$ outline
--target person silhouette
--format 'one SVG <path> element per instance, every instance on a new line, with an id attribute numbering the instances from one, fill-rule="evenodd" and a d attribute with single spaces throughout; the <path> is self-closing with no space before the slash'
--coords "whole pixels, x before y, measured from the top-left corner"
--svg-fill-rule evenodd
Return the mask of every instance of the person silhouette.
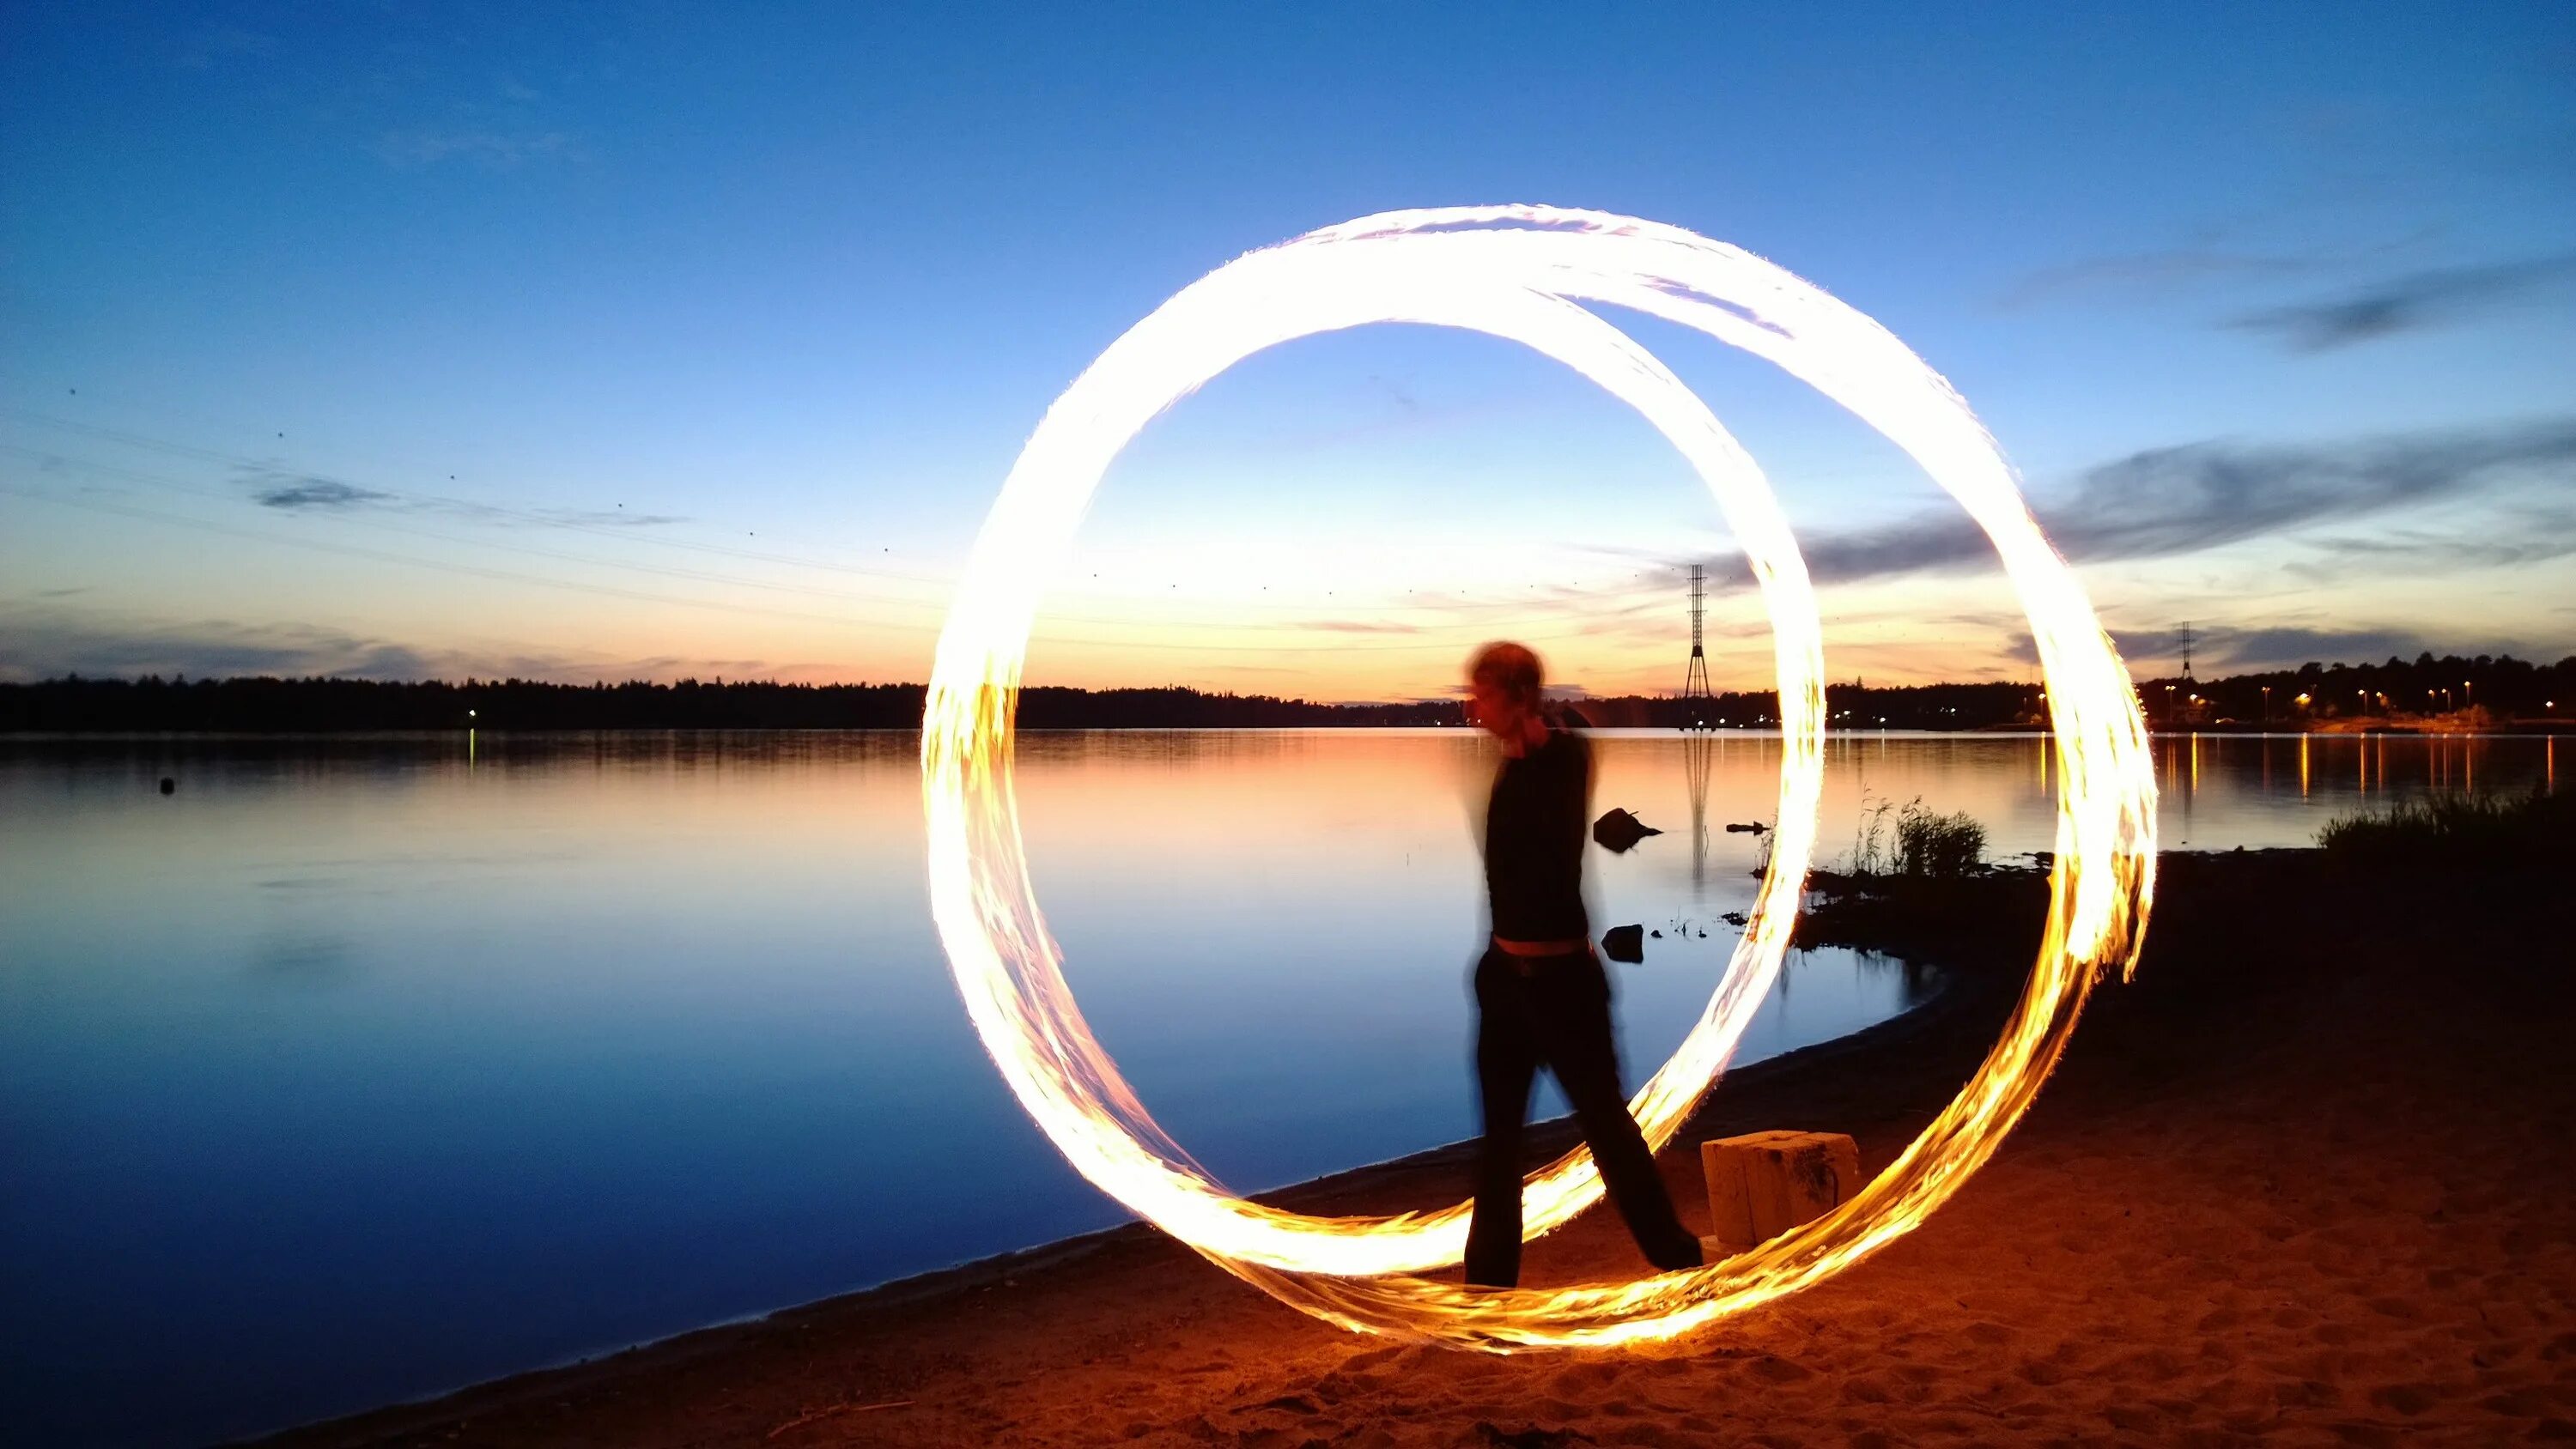
<path id="1" fill-rule="evenodd" d="M 1593 769 L 1590 742 L 1542 707 L 1543 668 L 1536 653 L 1518 643 L 1498 642 L 1479 649 L 1468 665 L 1468 713 L 1472 722 L 1497 740 L 1503 757 L 1489 797 L 1484 846 L 1491 936 L 1473 974 L 1478 1016 L 1475 1055 L 1482 1119 L 1464 1277 L 1472 1285 L 1507 1288 L 1517 1283 L 1521 1252 L 1522 1139 L 1529 1094 L 1538 1067 L 1551 1070 L 1575 1112 L 1613 1202 L 1650 1264 L 1669 1272 L 1702 1264 L 1700 1240 L 1682 1226 L 1621 1088 L 1606 973 L 1592 947 L 1581 881 Z"/>

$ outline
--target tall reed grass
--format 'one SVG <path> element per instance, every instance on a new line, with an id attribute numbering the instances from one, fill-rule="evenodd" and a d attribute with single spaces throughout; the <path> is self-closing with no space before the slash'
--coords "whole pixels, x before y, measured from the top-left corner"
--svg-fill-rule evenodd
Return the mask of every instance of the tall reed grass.
<path id="1" fill-rule="evenodd" d="M 2335 818 L 2320 829 L 2316 840 L 2328 851 L 2346 857 L 2425 849 L 2480 852 L 2561 845 L 2576 828 L 2576 796 L 2559 796 L 2537 789 L 2522 795 L 2448 793 L 2409 798 Z"/>
<path id="2" fill-rule="evenodd" d="M 1863 812 L 1850 858 L 1853 875 L 1954 879 L 1974 873 L 1981 867 L 1987 842 L 1985 828 L 1969 814 L 1932 812 L 1918 797 L 1900 808 L 1885 799 Z"/>

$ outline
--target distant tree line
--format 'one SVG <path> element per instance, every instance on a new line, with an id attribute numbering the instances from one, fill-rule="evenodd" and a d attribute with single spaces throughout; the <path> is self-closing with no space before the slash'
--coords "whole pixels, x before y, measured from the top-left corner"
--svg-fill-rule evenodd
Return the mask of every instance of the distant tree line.
<path id="1" fill-rule="evenodd" d="M 0 732 L 166 732 L 301 733 L 444 730 L 782 729 L 906 729 L 919 725 L 925 692 L 922 684 L 804 684 L 724 680 L 572 685 L 529 680 L 387 682 L 338 678 L 90 679 L 76 677 L 0 687 Z M 2210 680 L 2151 679 L 2138 686 L 2153 721 L 2189 709 L 2192 724 L 2236 724 L 2482 710 L 2494 718 L 2534 718 L 2576 710 L 2576 656 L 2547 667 L 2508 657 L 2425 656 L 2412 662 L 2319 666 Z M 1018 724 L 1028 729 L 1458 725 L 1464 721 L 1455 700 L 1340 704 L 1174 687 L 1095 690 L 1036 686 L 1020 694 Z M 1826 687 L 1829 726 L 1838 729 L 1993 729 L 2044 725 L 2047 705 L 2036 683 L 1967 683 L 1874 687 L 1855 681 Z M 1778 699 L 1769 691 L 1728 691 L 1703 702 L 1656 696 L 1581 697 L 1567 706 L 1593 726 L 1761 728 L 1777 725 Z"/>
<path id="2" fill-rule="evenodd" d="M 1825 687 L 1829 729 L 1872 728 L 1940 730 L 2042 726 L 2047 708 L 2039 685 L 2022 683 L 1948 683 L 1873 688 L 1857 681 Z M 1778 695 L 1767 691 L 1725 691 L 1703 702 L 1656 695 L 1586 698 L 1569 702 L 1578 714 L 1598 727 L 1681 727 L 1694 724 L 1717 728 L 1769 728 L 1779 724 Z"/>
<path id="3" fill-rule="evenodd" d="M 2204 682 L 2176 676 L 2140 681 L 2139 689 L 2152 721 L 2189 713 L 2200 722 L 2281 725 L 2316 719 L 2435 717 L 2480 712 L 2493 720 L 2565 718 L 2576 712 L 2576 655 L 2545 666 L 2509 656 L 2434 656 L 2427 650 L 2411 661 L 2394 656 L 2379 664 L 2305 664 L 2298 669 L 2244 674 Z"/>
<path id="4" fill-rule="evenodd" d="M 447 730 L 773 729 L 899 729 L 919 726 L 926 696 L 923 684 L 805 684 L 723 680 L 574 685 L 531 680 L 387 682 L 336 678 L 92 679 L 72 677 L 31 684 L 0 684 L 0 732 L 211 732 L 262 733 Z M 1339 705 L 1173 687 L 1099 690 L 1035 687 L 1020 695 L 1018 720 L 1022 728 L 1269 727 L 1328 725 L 1426 725 L 1458 722 L 1454 703 Z"/>

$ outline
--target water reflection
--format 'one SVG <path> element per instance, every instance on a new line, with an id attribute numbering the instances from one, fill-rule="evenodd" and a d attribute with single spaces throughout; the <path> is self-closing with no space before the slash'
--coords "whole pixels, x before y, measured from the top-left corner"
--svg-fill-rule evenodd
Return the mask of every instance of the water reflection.
<path id="1" fill-rule="evenodd" d="M 1689 798 L 1692 841 L 1692 897 L 1695 902 L 1704 898 L 1708 847 L 1707 805 L 1710 777 L 1715 751 L 1715 741 L 1707 735 L 1694 732 L 1683 737 L 1681 744 L 1685 782 Z"/>

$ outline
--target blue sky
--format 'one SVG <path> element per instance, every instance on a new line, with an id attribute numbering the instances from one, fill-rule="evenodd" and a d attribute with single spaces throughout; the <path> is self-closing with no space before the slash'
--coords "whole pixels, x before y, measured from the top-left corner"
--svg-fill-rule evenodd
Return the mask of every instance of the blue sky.
<path id="1" fill-rule="evenodd" d="M 1772 257 L 1881 319 L 1958 385 L 2005 444 L 2134 665 L 2170 669 L 2170 631 L 2192 620 L 2206 668 L 2436 651 L 2576 652 L 2576 13 L 2563 6 L 2168 6 L 2121 15 L 2040 7 L 734 7 L 16 6 L 0 26 L 0 674 L 286 672 L 920 679 L 951 579 L 1018 447 L 1051 398 L 1134 319 L 1227 258 L 1314 227 L 1389 208 L 1520 200 L 1611 209 L 1684 225 Z M 1602 691 L 1678 686 L 1683 563 L 1736 577 L 1713 507 L 1653 432 L 1554 364 L 1484 338 L 1379 327 L 1257 356 L 1149 429 L 1112 472 L 1042 625 L 1030 677 L 1377 697 L 1437 692 L 1475 639 L 1508 632 L 1549 639 L 1559 675 Z M 2021 677 L 2012 600 L 1921 476 L 1856 421 L 1711 341 L 1619 316 L 1705 397 L 1770 471 L 1827 584 L 1829 663 L 1846 678 Z M 1769 664 L 1758 610 L 1729 587 L 1712 620 L 1719 683 L 1758 683 Z"/>

